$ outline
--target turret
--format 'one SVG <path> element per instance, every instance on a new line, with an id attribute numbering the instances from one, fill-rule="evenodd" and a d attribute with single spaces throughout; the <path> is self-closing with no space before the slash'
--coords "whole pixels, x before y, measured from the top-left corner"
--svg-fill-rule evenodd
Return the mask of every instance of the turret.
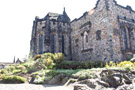
<path id="1" fill-rule="evenodd" d="M 69 22 L 70 22 L 70 19 L 67 14 L 65 10 L 65 6 L 64 8 L 63 15 L 64 21 Z"/>

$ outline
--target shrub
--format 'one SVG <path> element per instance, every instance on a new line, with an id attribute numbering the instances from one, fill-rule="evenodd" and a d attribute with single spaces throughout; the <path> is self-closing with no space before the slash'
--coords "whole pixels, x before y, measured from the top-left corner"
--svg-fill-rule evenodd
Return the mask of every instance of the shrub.
<path id="1" fill-rule="evenodd" d="M 39 70 L 43 68 L 41 67 L 40 62 L 36 62 L 34 63 L 29 67 L 27 69 L 28 73 L 31 73 Z"/>
<path id="2" fill-rule="evenodd" d="M 119 67 L 133 67 L 134 65 L 135 64 L 130 61 L 122 61 L 124 62 L 120 62 L 120 63 L 116 65 Z"/>
<path id="3" fill-rule="evenodd" d="M 112 68 L 113 67 L 121 69 L 128 70 L 126 71 L 134 70 L 135 66 L 135 62 L 129 61 L 123 61 L 118 63 L 118 62 L 115 63 L 111 61 L 108 63 L 106 63 L 106 68 Z"/>
<path id="4" fill-rule="evenodd" d="M 36 55 L 35 57 L 34 55 L 34 60 L 36 60 L 42 57 L 40 56 L 42 55 Z"/>
<path id="5" fill-rule="evenodd" d="M 41 59 L 45 59 L 50 58 L 53 60 L 54 60 L 54 54 L 50 53 L 45 53 L 41 55 Z"/>
<path id="6" fill-rule="evenodd" d="M 45 74 L 46 72 L 46 76 L 55 76 L 56 75 L 56 71 L 52 70 L 46 70 Z"/>
<path id="7" fill-rule="evenodd" d="M 13 71 L 15 68 L 15 66 L 11 66 L 13 65 L 9 66 L 8 69 L 7 67 L 8 71 Z"/>
<path id="8" fill-rule="evenodd" d="M 20 68 L 19 70 L 15 70 L 14 69 L 13 74 L 20 73 L 21 72 Z"/>
<path id="9" fill-rule="evenodd" d="M 62 53 L 55 53 L 54 56 L 54 62 L 59 63 L 63 61 L 64 59 L 64 54 Z"/>
<path id="10" fill-rule="evenodd" d="M 6 76 L 5 74 L 0 74 L 0 80 L 1 82 L 2 78 Z"/>
<path id="11" fill-rule="evenodd" d="M 91 73 L 92 72 L 88 69 L 89 70 L 81 70 L 77 72 L 74 74 L 72 74 L 72 77 L 80 79 L 80 80 L 85 79 L 90 77 Z"/>
<path id="12" fill-rule="evenodd" d="M 13 75 L 11 76 L 5 76 L 2 78 L 2 82 L 5 83 L 25 83 L 26 79 L 22 77 Z"/>
<path id="13" fill-rule="evenodd" d="M 20 69 L 22 71 L 26 70 L 26 67 L 22 65 L 18 65 L 17 67 L 16 65 L 16 69 Z"/>
<path id="14" fill-rule="evenodd" d="M 101 61 L 84 61 L 86 62 L 82 61 L 63 61 L 59 63 L 56 63 L 55 68 L 58 69 L 87 69 L 96 68 L 100 67 L 101 68 L 105 66 L 105 63 Z"/>
<path id="15" fill-rule="evenodd" d="M 53 60 L 51 58 L 47 58 L 46 60 L 45 58 L 45 65 L 50 69 L 52 69 L 54 65 Z"/>
<path id="16" fill-rule="evenodd" d="M 0 72 L 2 74 L 7 74 L 8 73 L 7 69 L 1 69 Z"/>

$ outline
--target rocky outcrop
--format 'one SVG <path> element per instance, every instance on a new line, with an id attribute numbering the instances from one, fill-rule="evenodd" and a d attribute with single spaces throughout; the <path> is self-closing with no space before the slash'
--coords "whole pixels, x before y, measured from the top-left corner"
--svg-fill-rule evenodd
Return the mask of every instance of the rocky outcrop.
<path id="1" fill-rule="evenodd" d="M 94 73 L 95 76 L 96 74 L 96 79 L 94 76 L 93 78 L 91 77 L 83 79 L 75 78 L 71 76 L 67 76 L 67 75 L 60 73 L 62 74 L 56 74 L 51 80 L 45 81 L 46 84 L 55 85 L 61 85 L 66 84 L 64 85 L 70 86 L 70 85 L 74 87 L 74 90 L 129 90 L 133 89 L 133 87 L 132 82 L 135 77 L 135 72 L 131 71 L 119 70 L 102 70 L 96 71 L 96 70 L 92 73 Z M 42 80 L 41 77 L 36 78 L 38 77 L 35 75 L 33 75 L 30 82 L 35 83 L 43 82 L 40 80 Z M 94 74 L 89 74 L 92 75 Z"/>
<path id="2" fill-rule="evenodd" d="M 45 83 L 53 85 L 65 84 L 68 80 L 69 78 L 64 74 L 57 74 L 59 75 L 55 75 L 52 79 Z"/>
<path id="3" fill-rule="evenodd" d="M 88 85 L 82 84 L 77 84 L 74 86 L 74 90 L 93 90 L 87 86 Z"/>
<path id="4" fill-rule="evenodd" d="M 84 80 L 78 81 L 75 83 L 74 84 L 74 90 L 129 90 L 133 89 L 132 81 L 134 77 L 135 79 L 135 72 L 120 70 L 103 70 L 103 72 L 102 70 L 100 74 L 99 72 L 98 78 L 94 79 L 95 78 L 90 79 L 86 79 Z M 87 88 L 89 89 L 86 89 Z"/>

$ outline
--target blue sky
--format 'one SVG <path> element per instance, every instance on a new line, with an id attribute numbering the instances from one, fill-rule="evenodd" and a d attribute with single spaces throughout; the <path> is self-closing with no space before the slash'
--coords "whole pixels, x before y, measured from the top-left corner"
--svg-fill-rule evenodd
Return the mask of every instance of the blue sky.
<path id="1" fill-rule="evenodd" d="M 63 7 L 67 7 L 66 8 L 67 13 L 71 19 L 72 20 L 79 17 L 86 11 L 88 11 L 95 7 L 97 0 L 1 0 L 0 3 L 0 62 L 12 62 L 14 57 L 22 59 L 23 58 L 27 56 L 28 56 L 30 48 L 30 43 L 32 27 L 35 16 L 43 17 L 49 12 L 62 13 L 63 11 Z M 130 5 L 135 11 L 135 0 L 117 0 L 117 3 L 123 5 L 123 6 Z"/>

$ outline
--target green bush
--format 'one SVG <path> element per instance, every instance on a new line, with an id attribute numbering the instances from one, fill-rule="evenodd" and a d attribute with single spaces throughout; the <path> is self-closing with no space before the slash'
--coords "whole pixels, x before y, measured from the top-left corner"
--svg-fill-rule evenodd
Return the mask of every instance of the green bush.
<path id="1" fill-rule="evenodd" d="M 8 73 L 7 69 L 1 69 L 0 72 L 0 74 L 7 74 Z"/>
<path id="2" fill-rule="evenodd" d="M 15 68 L 16 67 L 11 65 L 5 69 L 9 70 L 7 71 L 13 71 Z"/>
<path id="3" fill-rule="evenodd" d="M 54 56 L 54 61 L 55 63 L 59 63 L 63 61 L 64 59 L 64 54 L 62 53 L 55 53 Z"/>
<path id="4" fill-rule="evenodd" d="M 50 53 L 45 53 L 41 55 L 41 59 L 45 59 L 52 58 L 50 59 L 54 60 L 54 54 Z"/>
<path id="5" fill-rule="evenodd" d="M 13 70 L 13 74 L 20 73 L 21 72 L 20 68 L 19 70 Z"/>
<path id="6" fill-rule="evenodd" d="M 18 65 L 17 67 L 16 65 L 16 69 L 20 69 L 22 71 L 26 70 L 26 67 L 22 65 Z"/>
<path id="7" fill-rule="evenodd" d="M 41 69 L 40 66 L 41 65 L 37 62 L 33 63 L 30 67 L 27 68 L 27 72 L 30 73 L 37 71 Z"/>
<path id="8" fill-rule="evenodd" d="M 0 80 L 1 82 L 2 78 L 6 76 L 5 74 L 0 74 Z"/>
<path id="9" fill-rule="evenodd" d="M 60 53 L 54 53 L 56 54 L 50 53 L 43 53 L 45 54 L 37 55 L 34 57 L 36 60 L 34 64 L 36 70 L 46 69 L 47 68 L 48 69 L 52 69 L 54 67 L 55 63 L 59 63 L 64 60 L 64 54 Z M 31 71 L 36 71 L 34 70 L 32 70 L 30 67 L 28 71 L 30 72 Z M 26 65 L 26 64 L 25 63 L 25 65 Z"/>
<path id="10" fill-rule="evenodd" d="M 57 63 L 55 66 L 56 69 L 85 69 L 98 68 L 98 67 L 101 68 L 105 66 L 105 62 L 99 61 L 84 61 L 86 62 L 82 61 L 62 61 L 61 63 Z"/>
<path id="11" fill-rule="evenodd" d="M 55 76 L 56 75 L 56 71 L 54 70 L 46 70 L 46 73 L 45 71 L 46 76 Z"/>
<path id="12" fill-rule="evenodd" d="M 5 83 L 25 83 L 26 79 L 22 77 L 13 75 L 11 76 L 5 76 L 2 78 L 2 82 Z"/>
<path id="13" fill-rule="evenodd" d="M 52 69 L 54 65 L 53 60 L 51 58 L 47 58 L 46 60 L 45 58 L 45 66 L 46 66 L 50 69 Z"/>
<path id="14" fill-rule="evenodd" d="M 42 55 L 37 54 L 39 55 L 34 56 L 34 60 L 36 60 L 42 57 L 40 56 Z"/>

